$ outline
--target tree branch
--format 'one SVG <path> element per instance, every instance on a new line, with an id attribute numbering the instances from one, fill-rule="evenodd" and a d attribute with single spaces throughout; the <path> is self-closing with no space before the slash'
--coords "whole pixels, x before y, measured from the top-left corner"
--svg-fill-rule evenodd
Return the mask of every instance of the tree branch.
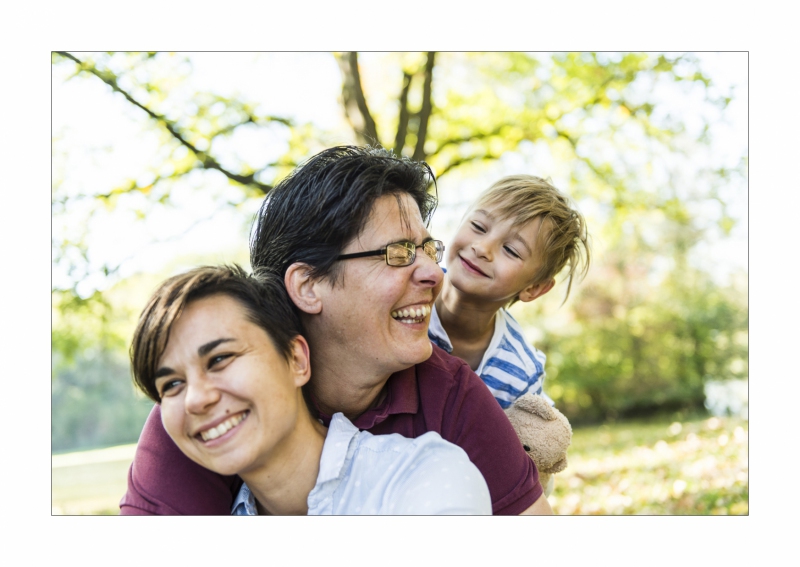
<path id="1" fill-rule="evenodd" d="M 448 146 L 455 145 L 475 140 L 479 140 L 494 136 L 501 134 L 503 129 L 513 125 L 509 123 L 504 123 L 497 126 L 492 130 L 488 132 L 474 132 L 466 136 L 451 138 L 444 141 L 430 154 L 433 155 L 439 154 L 442 150 Z"/>
<path id="2" fill-rule="evenodd" d="M 434 64 L 435 52 L 428 52 L 424 75 L 423 98 L 421 107 L 418 116 L 419 120 L 418 122 L 417 141 L 412 160 L 423 161 L 426 156 L 424 149 L 427 133 L 428 121 L 432 112 L 432 103 L 431 99 L 432 87 L 432 76 Z"/>
<path id="3" fill-rule="evenodd" d="M 152 119 L 163 126 L 177 141 L 191 151 L 197 158 L 203 168 L 216 170 L 222 173 L 228 178 L 241 184 L 256 187 L 266 195 L 273 187 L 260 182 L 254 179 L 254 174 L 242 175 L 232 172 L 223 167 L 210 155 L 194 146 L 184 135 L 175 124 L 162 115 L 156 113 L 142 104 L 118 85 L 116 77 L 112 73 L 102 71 L 91 64 L 84 62 L 67 52 L 55 52 L 63 57 L 71 60 L 79 66 L 80 70 L 94 75 L 126 98 L 130 103 L 142 110 Z"/>
<path id="4" fill-rule="evenodd" d="M 404 71 L 403 84 L 399 100 L 399 113 L 398 124 L 394 147 L 394 153 L 401 156 L 407 134 L 409 118 L 408 99 L 408 95 L 412 79 L 412 75 Z"/>
<path id="5" fill-rule="evenodd" d="M 337 55 L 336 58 L 343 76 L 342 94 L 345 112 L 360 142 L 380 145 L 376 125 L 369 111 L 361 83 L 358 65 L 357 52 L 349 52 L 343 55 Z"/>
<path id="6" fill-rule="evenodd" d="M 449 171 L 459 166 L 476 161 L 497 160 L 498 156 L 490 154 L 485 154 L 481 155 L 477 155 L 462 157 L 460 157 L 449 162 L 436 176 L 438 180 L 439 180 Z"/>

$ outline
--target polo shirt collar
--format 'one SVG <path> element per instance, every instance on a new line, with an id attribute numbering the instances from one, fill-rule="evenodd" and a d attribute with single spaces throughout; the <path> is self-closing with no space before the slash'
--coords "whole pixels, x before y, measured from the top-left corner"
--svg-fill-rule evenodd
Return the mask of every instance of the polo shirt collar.
<path id="1" fill-rule="evenodd" d="M 387 394 L 385 398 L 377 407 L 369 409 L 351 422 L 360 430 L 368 430 L 387 419 L 389 415 L 406 413 L 415 414 L 419 411 L 419 396 L 415 365 L 409 368 L 395 373 L 390 376 L 386 384 Z M 310 396 L 318 415 L 324 425 L 329 426 L 332 418 L 321 411 L 314 395 Z"/>

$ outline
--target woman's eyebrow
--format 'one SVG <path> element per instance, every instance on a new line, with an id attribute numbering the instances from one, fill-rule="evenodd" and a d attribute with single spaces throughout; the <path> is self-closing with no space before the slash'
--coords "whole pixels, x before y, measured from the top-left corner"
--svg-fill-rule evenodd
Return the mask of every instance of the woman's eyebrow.
<path id="1" fill-rule="evenodd" d="M 234 341 L 236 339 L 230 338 L 221 338 L 207 343 L 203 345 L 198 348 L 198 355 L 202 357 L 210 352 L 219 345 L 226 342 Z"/>

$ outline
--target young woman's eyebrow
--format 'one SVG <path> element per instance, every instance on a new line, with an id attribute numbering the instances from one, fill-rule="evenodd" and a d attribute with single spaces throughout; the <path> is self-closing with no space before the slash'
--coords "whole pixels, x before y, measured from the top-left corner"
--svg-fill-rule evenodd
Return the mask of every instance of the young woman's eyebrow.
<path id="1" fill-rule="evenodd" d="M 222 338 L 206 343 L 198 348 L 198 355 L 202 357 L 210 352 L 219 345 L 226 342 L 234 341 L 236 339 L 230 338 Z M 176 371 L 168 367 L 161 367 L 154 373 L 154 379 L 155 379 L 172 374 Z"/>
<path id="2" fill-rule="evenodd" d="M 198 348 L 198 355 L 202 357 L 210 352 L 219 345 L 226 342 L 234 341 L 236 339 L 230 338 L 221 338 L 207 343 L 203 345 Z"/>
<path id="3" fill-rule="evenodd" d="M 169 375 L 174 373 L 174 370 L 168 367 L 162 367 L 156 371 L 153 379 L 157 379 L 161 377 Z"/>

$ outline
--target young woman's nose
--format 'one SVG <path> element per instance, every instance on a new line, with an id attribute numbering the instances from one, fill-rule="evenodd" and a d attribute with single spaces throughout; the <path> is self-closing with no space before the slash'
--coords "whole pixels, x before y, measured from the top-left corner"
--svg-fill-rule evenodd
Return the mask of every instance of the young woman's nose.
<path id="1" fill-rule="evenodd" d="M 220 394 L 213 381 L 204 375 L 199 375 L 187 381 L 187 389 L 185 399 L 185 405 L 187 413 L 196 414 L 200 414 L 206 411 L 216 403 L 220 399 Z"/>

